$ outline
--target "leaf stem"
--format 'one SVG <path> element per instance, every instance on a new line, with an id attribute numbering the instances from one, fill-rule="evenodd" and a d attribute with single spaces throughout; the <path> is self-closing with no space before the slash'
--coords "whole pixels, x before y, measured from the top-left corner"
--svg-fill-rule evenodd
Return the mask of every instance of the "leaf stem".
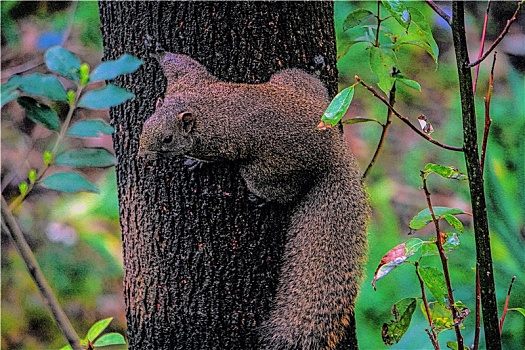
<path id="1" fill-rule="evenodd" d="M 442 148 L 450 150 L 459 152 L 463 152 L 463 147 L 458 147 L 447 145 L 436 140 L 427 134 L 423 132 L 410 122 L 410 120 L 402 115 L 397 111 L 394 108 L 385 98 L 376 92 L 373 88 L 362 81 L 360 77 L 356 75 L 355 79 L 368 90 L 376 97 L 384 103 L 392 112 L 395 115 L 402 121 L 406 124 L 413 130 L 422 137 L 428 141 Z"/>
<path id="2" fill-rule="evenodd" d="M 80 339 L 75 331 L 66 315 L 60 306 L 57 299 L 42 272 L 19 226 L 8 207 L 7 203 L 2 195 L 1 202 L 2 224 L 1 222 L 2 231 L 11 237 L 39 291 L 46 305 L 50 310 L 57 325 L 70 345 L 75 350 L 82 350 L 83 348 L 80 344 Z"/>
<path id="3" fill-rule="evenodd" d="M 512 17 L 508 20 L 503 30 L 491 45 L 487 51 L 479 58 L 473 62 L 469 63 L 465 65 L 470 68 L 479 64 L 488 56 L 505 36 L 508 32 L 510 27 L 514 21 L 516 21 L 518 15 L 522 5 L 525 4 L 525 0 L 523 0 L 518 3 L 518 6 Z"/>
<path id="4" fill-rule="evenodd" d="M 84 87 L 78 83 L 77 88 L 75 95 L 75 99 L 73 103 L 70 103 L 68 113 L 64 122 L 62 125 L 51 152 L 52 159 L 54 159 L 57 152 L 60 144 L 64 138 L 68 129 L 79 99 Z M 22 193 L 13 200 L 9 206 L 9 210 L 12 212 L 20 205 L 32 190 L 36 184 L 41 180 L 50 165 L 46 161 L 43 166 L 38 172 L 35 181 L 28 184 L 28 187 L 26 193 Z"/>
<path id="5" fill-rule="evenodd" d="M 478 59 L 482 56 L 484 49 L 485 42 L 486 36 L 486 31 L 488 23 L 490 6 L 492 1 L 488 0 L 487 6 L 484 18 L 484 22 L 482 32 L 480 47 L 480 50 L 478 55 Z M 476 92 L 477 82 L 479 73 L 480 65 L 476 65 L 476 70 L 474 76 L 473 89 L 474 95 Z"/>
<path id="6" fill-rule="evenodd" d="M 452 313 L 457 342 L 458 342 L 458 349 L 463 349 L 463 338 L 459 326 L 459 320 L 456 309 L 448 266 L 448 259 L 445 254 L 442 243 L 443 236 L 439 226 L 439 220 L 435 215 L 431 201 L 431 195 L 427 186 L 427 175 L 421 171 L 421 175 L 423 183 L 423 188 L 428 206 L 436 231 L 436 245 L 441 261 L 442 266 L 447 289 L 448 305 Z"/>

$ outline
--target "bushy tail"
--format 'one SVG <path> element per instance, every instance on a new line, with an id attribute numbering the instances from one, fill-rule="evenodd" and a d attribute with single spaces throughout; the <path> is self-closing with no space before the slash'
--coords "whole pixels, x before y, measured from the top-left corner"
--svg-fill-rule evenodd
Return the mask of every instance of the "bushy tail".
<path id="1" fill-rule="evenodd" d="M 360 178 L 350 155 L 345 155 L 343 160 L 320 179 L 297 205 L 292 216 L 282 269 L 274 307 L 267 322 L 262 328 L 262 349 L 299 349 L 303 350 L 338 349 L 338 345 L 346 336 L 358 289 L 363 276 L 363 266 L 366 260 L 367 250 L 366 228 L 369 212 L 366 195 L 362 187 Z"/>

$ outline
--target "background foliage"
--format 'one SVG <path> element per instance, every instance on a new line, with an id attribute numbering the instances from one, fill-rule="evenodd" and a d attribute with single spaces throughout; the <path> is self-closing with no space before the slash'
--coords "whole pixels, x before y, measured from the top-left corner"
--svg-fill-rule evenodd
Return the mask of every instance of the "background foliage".
<path id="1" fill-rule="evenodd" d="M 90 179 L 98 182 L 101 194 L 59 195 L 53 191 L 35 190 L 18 213 L 19 220 L 46 275 L 79 334 L 84 334 L 95 321 L 108 317 L 115 317 L 110 330 L 125 332 L 125 319 L 122 292 L 122 268 L 117 198 L 114 170 L 102 171 L 93 169 L 87 172 Z M 370 255 L 365 282 L 356 308 L 359 342 L 362 349 L 385 348 L 381 340 L 381 325 L 391 319 L 390 308 L 394 301 L 419 294 L 418 283 L 411 269 L 405 265 L 378 282 L 376 292 L 371 285 L 372 275 L 383 254 L 392 247 L 408 239 L 408 223 L 415 214 L 426 207 L 424 195 L 419 189 L 421 182 L 419 171 L 429 162 L 465 168 L 461 154 L 442 150 L 420 138 L 396 119 L 389 133 L 385 150 L 366 181 L 374 209 L 370 233 Z M 524 269 L 525 199 L 523 188 L 525 181 L 525 84 L 522 66 L 512 64 L 519 56 L 511 40 L 523 40 L 523 15 L 498 52 L 491 115 L 493 119 L 486 166 L 486 183 L 499 306 L 501 311 L 511 276 L 517 276 L 510 304 L 516 307 L 525 305 Z M 45 49 L 62 42 L 65 33 L 69 36 L 63 45 L 95 67 L 100 61 L 102 51 L 96 2 L 37 2 L 1 1 L 2 37 L 2 84 L 13 68 L 42 58 Z M 430 21 L 440 52 L 439 65 L 423 50 L 414 47 L 397 54 L 402 74 L 421 83 L 422 92 L 399 86 L 396 108 L 412 119 L 423 112 L 431 121 L 435 130 L 432 136 L 448 144 L 458 145 L 461 139 L 460 104 L 450 30 L 423 2 L 410 2 Z M 58 348 L 64 345 L 64 341 L 44 306 L 17 253 L 8 238 L 2 235 L 2 347 L 6 349 L 29 349 Z M 16 195 L 17 185 L 26 175 L 29 169 L 40 165 L 42 152 L 49 143 L 49 132 L 29 121 L 14 102 L 2 109 L 2 191 L 8 198 Z M 460 248 L 450 255 L 452 281 L 457 297 L 473 310 L 474 304 L 474 241 L 470 222 L 467 218 Z M 381 129 L 374 122 L 345 126 L 350 145 L 364 170 L 376 146 Z M 446 181 L 435 177 L 430 183 L 434 205 L 456 207 L 470 211 L 467 183 Z M 367 63 L 351 50 L 339 62 L 341 89 L 353 83 L 355 73 L 370 84 L 378 81 Z M 356 89 L 353 103 L 347 117 L 360 116 L 385 120 L 386 108 L 364 89 Z M 525 343 L 525 323 L 521 315 L 508 313 L 503 333 L 503 343 L 505 349 L 521 349 Z M 418 349 L 431 347 L 424 330 L 427 324 L 419 312 L 412 326 L 399 344 L 392 346 L 399 349 Z M 467 32 L 473 51 L 470 56 L 476 56 L 485 3 L 472 3 L 470 7 Z M 347 39 L 342 27 L 346 15 L 358 6 L 376 11 L 375 2 L 339 2 L 335 3 L 335 19 L 339 46 Z M 493 4 L 488 39 L 494 38 L 515 8 L 514 2 Z M 483 97 L 486 92 L 490 62 L 481 66 L 477 97 L 480 126 L 483 119 Z M 103 136 L 94 139 L 74 141 L 111 149 L 111 137 Z M 466 345 L 472 339 L 473 319 L 473 314 L 466 319 Z M 433 234 L 429 231 L 422 230 L 413 236 L 426 237 Z M 440 336 L 441 341 L 454 336 L 451 331 Z M 34 67 L 30 72 L 45 72 L 42 65 Z M 108 119 L 107 112 L 96 112 L 100 118 Z"/>

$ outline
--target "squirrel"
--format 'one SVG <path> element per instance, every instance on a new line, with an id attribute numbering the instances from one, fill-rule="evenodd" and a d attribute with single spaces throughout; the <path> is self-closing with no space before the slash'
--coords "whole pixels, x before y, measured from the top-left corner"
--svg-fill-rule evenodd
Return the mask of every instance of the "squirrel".
<path id="1" fill-rule="evenodd" d="M 327 91 L 320 80 L 298 69 L 288 69 L 274 74 L 267 83 L 253 84 L 222 82 L 208 72 L 204 66 L 188 56 L 157 50 L 155 56 L 162 67 L 168 83 L 164 100 L 158 100 L 155 113 L 143 124 L 138 155 L 143 157 L 172 156 L 184 156 L 202 161 L 227 161 L 236 162 L 249 191 L 265 200 L 283 203 L 294 202 L 277 290 L 268 319 L 259 328 L 261 349 L 301 349 L 305 350 L 338 349 L 347 335 L 347 329 L 361 282 L 368 249 L 366 230 L 369 213 L 368 198 L 364 190 L 354 158 L 337 129 L 317 130 L 316 125 L 329 103 Z"/>

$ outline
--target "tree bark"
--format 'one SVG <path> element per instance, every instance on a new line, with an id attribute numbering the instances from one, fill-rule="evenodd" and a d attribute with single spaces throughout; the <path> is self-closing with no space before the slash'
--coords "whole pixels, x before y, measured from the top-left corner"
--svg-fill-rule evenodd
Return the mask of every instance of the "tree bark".
<path id="1" fill-rule="evenodd" d="M 226 81 L 254 83 L 267 81 L 274 72 L 290 67 L 296 67 L 321 76 L 333 97 L 337 90 L 336 54 L 332 2 L 111 2 L 101 1 L 99 6 L 106 59 L 114 59 L 124 53 L 130 53 L 143 59 L 145 63 L 139 72 L 119 79 L 116 83 L 134 92 L 137 96 L 134 100 L 111 110 L 112 123 L 115 127 L 114 142 L 117 159 L 117 176 L 125 269 L 124 286 L 130 349 L 257 349 L 258 337 L 257 328 L 268 315 L 278 281 L 280 262 L 283 252 L 290 207 L 253 199 L 248 193 L 235 164 L 208 164 L 201 168 L 187 167 L 184 159 L 146 161 L 136 157 L 143 122 L 154 113 L 156 100 L 163 95 L 166 83 L 158 64 L 149 56 L 143 40 L 147 34 L 155 38 L 167 51 L 187 54 L 205 65 L 211 73 Z M 355 324 L 352 324 L 344 349 L 356 347 Z"/>

